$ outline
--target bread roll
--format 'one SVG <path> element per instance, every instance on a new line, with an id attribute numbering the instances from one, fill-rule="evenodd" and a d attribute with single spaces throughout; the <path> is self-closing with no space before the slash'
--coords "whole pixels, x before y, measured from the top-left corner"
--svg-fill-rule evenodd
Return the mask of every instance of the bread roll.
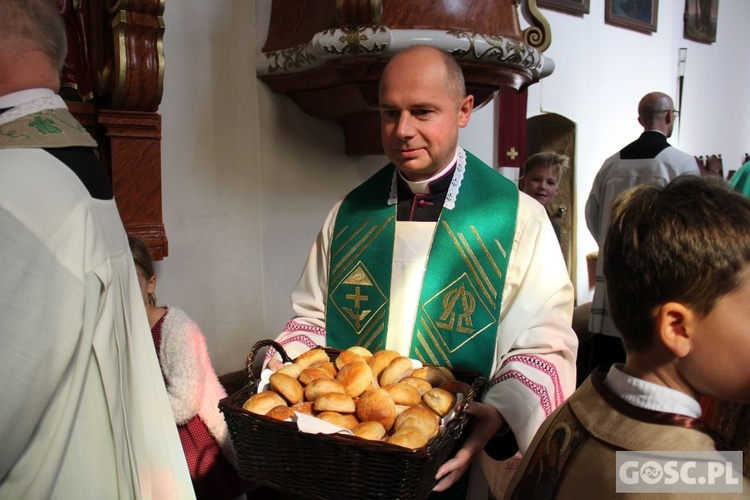
<path id="1" fill-rule="evenodd" d="M 445 375 L 446 379 L 446 381 L 450 381 L 455 380 L 455 377 L 453 373 L 446 367 L 442 366 L 438 366 L 438 369 Z"/>
<path id="2" fill-rule="evenodd" d="M 277 373 L 283 373 L 290 376 L 294 378 L 298 378 L 302 370 L 302 366 L 295 364 L 289 364 L 284 366 L 275 372 Z"/>
<path id="3" fill-rule="evenodd" d="M 347 350 L 340 352 L 335 361 L 336 368 L 340 370 L 345 365 L 355 361 L 366 362 L 365 358 L 364 358 L 355 352 Z"/>
<path id="4" fill-rule="evenodd" d="M 357 415 L 360 421 L 376 421 L 381 423 L 386 430 L 390 430 L 395 420 L 395 404 L 388 391 L 381 389 L 372 389 L 365 392 L 359 399 L 357 406 Z"/>
<path id="5" fill-rule="evenodd" d="M 258 393 L 252 396 L 243 404 L 243 408 L 253 413 L 261 415 L 265 415 L 273 408 L 280 405 L 287 406 L 286 401 L 278 394 L 270 390 Z"/>
<path id="6" fill-rule="evenodd" d="M 396 351 L 388 350 L 381 350 L 374 353 L 372 357 L 367 359 L 367 361 L 371 368 L 375 378 L 379 378 L 381 373 L 390 363 L 394 359 L 402 355 Z"/>
<path id="7" fill-rule="evenodd" d="M 338 393 L 327 393 L 329 394 L 324 394 L 315 399 L 313 407 L 317 412 L 330 411 L 341 413 L 353 413 L 357 410 L 353 399 L 346 394 Z"/>
<path id="8" fill-rule="evenodd" d="M 325 370 L 321 367 L 309 367 L 302 370 L 299 375 L 298 379 L 300 383 L 305 386 L 314 380 L 321 378 L 333 379 L 332 378 L 328 371 Z"/>
<path id="9" fill-rule="evenodd" d="M 363 361 L 357 361 L 344 365 L 339 371 L 336 378 L 344 387 L 345 393 L 351 397 L 357 397 L 371 387 L 372 379 L 372 371 L 369 365 Z"/>
<path id="10" fill-rule="evenodd" d="M 419 429 L 415 427 L 404 427 L 396 432 L 387 439 L 387 442 L 396 445 L 411 449 L 417 449 L 426 446 L 428 442 L 427 436 Z"/>
<path id="11" fill-rule="evenodd" d="M 411 406 L 403 405 L 396 404 L 395 406 L 396 412 L 395 411 L 396 418 L 407 409 L 410 408 L 411 408 Z"/>
<path id="12" fill-rule="evenodd" d="M 378 441 L 384 437 L 387 432 L 381 423 L 376 421 L 369 421 L 365 422 L 361 422 L 351 430 L 355 436 L 365 439 Z"/>
<path id="13" fill-rule="evenodd" d="M 434 366 L 424 366 L 413 371 L 412 376 L 422 378 L 428 381 L 433 387 L 437 387 L 441 384 L 449 380 L 451 380 L 445 372 L 439 368 Z"/>
<path id="14" fill-rule="evenodd" d="M 309 350 L 303 353 L 294 360 L 294 363 L 306 368 L 313 364 L 313 363 L 330 361 L 327 353 L 321 348 L 317 348 Z"/>
<path id="15" fill-rule="evenodd" d="M 440 425 L 440 419 L 432 410 L 425 406 L 417 405 L 408 408 L 401 413 L 396 419 L 392 430 L 397 431 L 406 427 L 414 427 L 418 428 L 424 432 L 428 439 L 433 437 L 438 434 Z"/>
<path id="16" fill-rule="evenodd" d="M 456 397 L 451 393 L 443 389 L 435 388 L 424 394 L 422 397 L 423 402 L 431 409 L 441 417 L 443 417 L 449 413 L 456 403 Z"/>
<path id="17" fill-rule="evenodd" d="M 290 404 L 294 404 L 298 402 L 302 401 L 304 393 L 303 389 L 299 382 L 294 378 L 284 373 L 274 372 L 269 379 L 270 385 L 273 390 L 283 396 Z"/>
<path id="18" fill-rule="evenodd" d="M 295 411 L 309 415 L 313 415 L 313 403 L 309 401 L 302 401 L 290 407 L 294 411 Z"/>
<path id="19" fill-rule="evenodd" d="M 284 405 L 280 405 L 270 409 L 266 416 L 279 420 L 283 421 L 292 418 L 294 415 L 294 410 L 290 407 Z"/>
<path id="20" fill-rule="evenodd" d="M 323 362 L 318 362 L 309 366 L 312 367 L 321 368 L 329 374 L 331 378 L 335 378 L 336 374 L 337 374 L 338 370 L 335 365 L 332 361 L 327 361 Z"/>
<path id="21" fill-rule="evenodd" d="M 414 370 L 413 363 L 408 357 L 400 356 L 393 359 L 380 375 L 379 382 L 381 387 L 396 383 L 405 378 L 411 375 Z"/>
<path id="22" fill-rule="evenodd" d="M 345 390 L 343 385 L 335 380 L 322 378 L 314 380 L 307 385 L 304 391 L 305 399 L 309 401 L 315 401 L 320 395 L 331 393 L 338 393 L 345 394 Z"/>
<path id="23" fill-rule="evenodd" d="M 353 346 L 345 350 L 353 352 L 357 354 L 366 359 L 372 357 L 373 353 L 366 348 L 359 346 Z"/>
<path id="24" fill-rule="evenodd" d="M 356 417 L 352 414 L 343 414 L 332 411 L 324 411 L 315 416 L 316 417 L 343 428 L 350 430 L 354 429 L 359 423 Z"/>
<path id="25" fill-rule="evenodd" d="M 426 379 L 413 376 L 414 375 L 407 377 L 400 382 L 411 386 L 415 388 L 420 394 L 420 396 L 432 389 L 433 387 Z"/>
<path id="26" fill-rule="evenodd" d="M 413 387 L 400 381 L 399 383 L 391 384 L 382 388 L 387 390 L 393 399 L 396 405 L 403 405 L 410 406 L 418 404 L 422 398 L 420 393 Z"/>

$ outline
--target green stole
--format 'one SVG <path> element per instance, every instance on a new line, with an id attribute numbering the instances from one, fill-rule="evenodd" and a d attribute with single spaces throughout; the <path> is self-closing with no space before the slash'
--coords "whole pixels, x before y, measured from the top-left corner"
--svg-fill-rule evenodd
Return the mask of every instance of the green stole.
<path id="1" fill-rule="evenodd" d="M 506 273 L 515 231 L 519 192 L 513 183 L 466 151 L 466 163 L 460 188 L 455 197 L 455 206 L 451 209 L 447 198 L 436 226 L 423 279 L 409 356 L 425 363 L 461 370 L 478 371 L 488 377 L 494 361 L 496 337 Z M 397 205 L 385 202 L 394 182 L 395 166 L 389 164 L 349 194 L 342 203 L 335 222 L 329 261 L 329 287 L 326 309 L 327 346 L 344 349 L 356 344 L 374 351 L 385 348 L 387 331 Z M 453 177 L 462 175 L 460 163 Z"/>

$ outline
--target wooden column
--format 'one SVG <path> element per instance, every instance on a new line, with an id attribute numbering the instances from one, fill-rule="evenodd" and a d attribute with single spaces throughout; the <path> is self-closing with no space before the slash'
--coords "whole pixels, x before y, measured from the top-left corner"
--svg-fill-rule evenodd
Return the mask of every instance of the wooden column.
<path id="1" fill-rule="evenodd" d="M 109 140 L 111 164 L 111 177 L 114 195 L 127 232 L 144 240 L 149 246 L 154 259 L 159 260 L 168 254 L 168 245 L 162 219 L 161 178 L 161 117 L 157 113 L 109 110 L 101 110 L 97 119 Z"/>
<path id="2" fill-rule="evenodd" d="M 161 176 L 161 118 L 157 111 L 162 98 L 164 69 L 163 38 L 164 29 L 163 18 L 164 0 L 57 0 L 61 15 L 66 23 L 70 48 L 61 78 L 64 96 L 71 111 L 98 142 L 101 161 L 111 179 L 114 194 L 126 231 L 146 241 L 154 259 L 161 260 L 169 253 L 166 234 L 162 219 Z"/>

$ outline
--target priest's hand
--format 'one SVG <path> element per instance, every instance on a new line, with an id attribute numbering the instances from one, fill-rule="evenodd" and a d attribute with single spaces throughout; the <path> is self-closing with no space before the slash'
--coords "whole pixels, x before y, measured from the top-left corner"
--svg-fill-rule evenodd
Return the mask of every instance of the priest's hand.
<path id="1" fill-rule="evenodd" d="M 284 366 L 284 363 L 277 359 L 273 358 L 268 361 L 267 368 L 275 372 Z"/>
<path id="2" fill-rule="evenodd" d="M 476 456 L 505 423 L 504 419 L 494 407 L 480 402 L 471 402 L 467 410 L 468 414 L 472 415 L 474 419 L 472 430 L 461 448 L 454 457 L 443 464 L 438 470 L 436 476 L 438 482 L 433 490 L 438 492 L 447 490 L 460 479 Z"/>

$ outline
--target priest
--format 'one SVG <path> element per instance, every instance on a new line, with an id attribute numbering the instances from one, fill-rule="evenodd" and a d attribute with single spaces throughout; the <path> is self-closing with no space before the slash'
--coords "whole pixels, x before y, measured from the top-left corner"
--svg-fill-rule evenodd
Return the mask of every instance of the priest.
<path id="1" fill-rule="evenodd" d="M 391 349 L 428 364 L 483 373 L 490 381 L 485 397 L 468 408 L 478 423 L 457 454 L 439 468 L 436 491 L 446 490 L 458 481 L 476 456 L 494 436 L 504 436 L 524 451 L 541 423 L 574 389 L 577 340 L 571 326 L 573 290 L 554 231 L 542 206 L 458 144 L 459 129 L 468 124 L 473 107 L 473 96 L 466 94 L 463 72 L 451 55 L 433 47 L 415 46 L 398 53 L 385 67 L 380 84 L 381 141 L 390 163 L 332 207 L 313 247 L 292 298 L 295 315 L 277 339 L 292 358 L 319 344 L 340 348 L 361 345 L 373 351 Z"/>

